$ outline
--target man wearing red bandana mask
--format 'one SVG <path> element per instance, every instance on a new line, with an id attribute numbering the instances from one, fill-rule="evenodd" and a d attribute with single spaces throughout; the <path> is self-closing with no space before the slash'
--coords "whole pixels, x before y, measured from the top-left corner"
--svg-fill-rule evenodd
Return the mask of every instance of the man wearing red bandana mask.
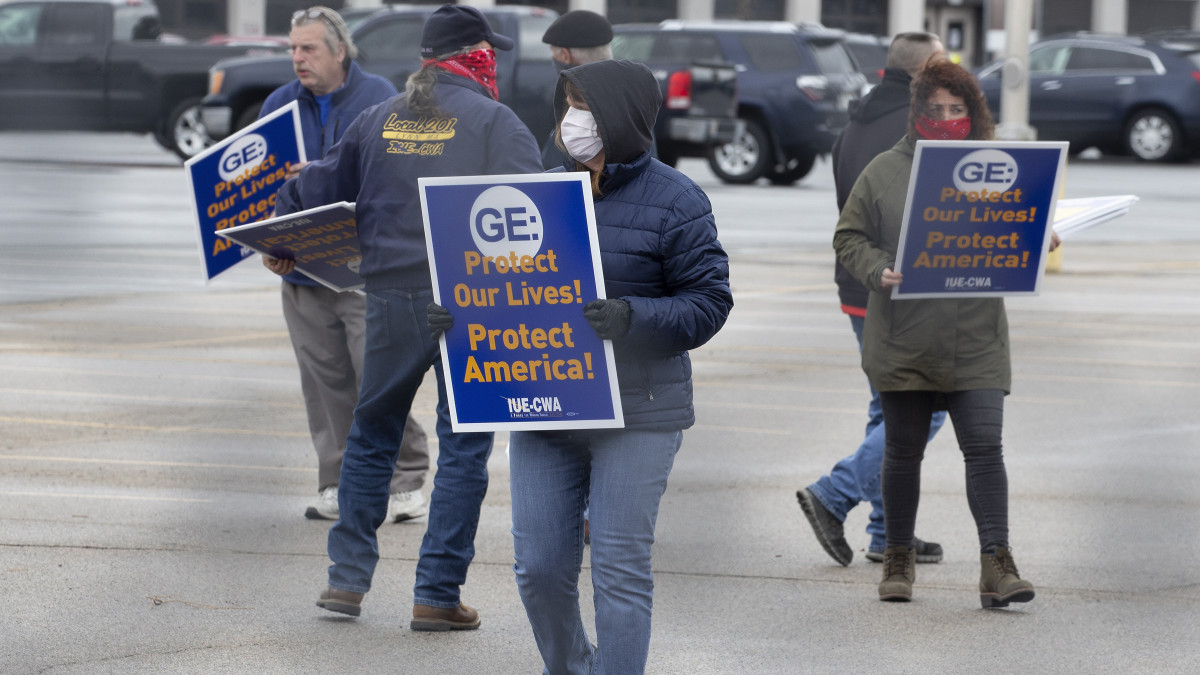
<path id="1" fill-rule="evenodd" d="M 387 512 L 387 489 L 413 397 L 431 366 L 438 381 L 438 466 L 429 505 L 428 521 L 416 568 L 411 629 L 425 631 L 473 630 L 481 625 L 478 611 L 463 603 L 459 594 L 474 553 L 474 539 L 488 482 L 487 465 L 493 434 L 452 432 L 437 343 L 431 336 L 424 315 L 433 298 L 418 186 L 420 177 L 540 173 L 540 150 L 531 133 L 510 109 L 497 101 L 494 49 L 512 50 L 514 40 L 495 33 L 479 9 L 464 5 L 443 5 L 425 22 L 420 45 L 423 67 L 406 82 L 405 94 L 366 109 L 349 125 L 338 144 L 279 190 L 276 212 L 282 215 L 341 201 L 355 202 L 366 302 L 366 340 L 360 394 L 343 459 L 338 495 L 339 519 L 328 533 L 328 586 L 318 595 L 318 608 L 358 617 L 371 586 L 380 551 L 376 531 Z"/>
<path id="2" fill-rule="evenodd" d="M 433 66 L 468 78 L 483 86 L 491 95 L 494 100 L 499 100 L 499 95 L 497 85 L 497 64 L 494 49 L 478 49 L 462 54 L 457 54 L 441 60 L 429 59 L 422 61 L 422 67 Z"/>

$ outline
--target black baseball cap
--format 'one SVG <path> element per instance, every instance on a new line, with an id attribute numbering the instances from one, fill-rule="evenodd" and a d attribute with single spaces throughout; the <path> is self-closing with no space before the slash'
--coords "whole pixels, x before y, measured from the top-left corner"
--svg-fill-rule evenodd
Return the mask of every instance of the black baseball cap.
<path id="1" fill-rule="evenodd" d="M 422 57 L 429 58 L 453 52 L 486 40 L 498 50 L 511 50 L 514 45 L 513 39 L 493 32 L 490 24 L 479 10 L 472 6 L 447 4 L 438 9 L 426 20 L 421 40 L 420 53 Z"/>

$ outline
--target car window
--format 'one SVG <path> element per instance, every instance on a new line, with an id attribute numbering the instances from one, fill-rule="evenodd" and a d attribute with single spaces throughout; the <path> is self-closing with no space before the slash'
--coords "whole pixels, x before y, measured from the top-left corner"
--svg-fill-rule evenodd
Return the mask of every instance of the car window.
<path id="1" fill-rule="evenodd" d="M 820 72 L 827 75 L 855 73 L 857 69 L 842 42 L 830 42 L 826 43 L 812 42 L 811 47 Z"/>
<path id="2" fill-rule="evenodd" d="M 797 49 L 794 36 L 788 35 L 764 34 L 755 34 L 745 33 L 739 35 L 739 40 L 755 69 L 763 71 L 806 71 L 801 55 Z"/>
<path id="3" fill-rule="evenodd" d="M 101 5 L 69 5 L 58 5 L 50 14 L 46 29 L 45 39 L 46 45 L 64 47 L 99 46 L 105 44 L 105 39 L 98 27 L 107 26 L 108 7 Z"/>
<path id="4" fill-rule="evenodd" d="M 720 48 L 715 36 L 704 34 L 664 33 L 658 35 L 658 39 L 654 43 L 650 60 L 658 62 L 689 62 L 719 59 L 721 53 Z"/>
<path id="5" fill-rule="evenodd" d="M 854 42 L 846 42 L 845 46 L 853 55 L 860 66 L 865 71 L 873 71 L 885 69 L 886 61 L 887 48 L 875 44 Z"/>
<path id="6" fill-rule="evenodd" d="M 375 7 L 357 8 L 345 8 L 338 10 L 346 24 L 349 31 L 353 33 L 358 26 L 363 23 L 375 13 L 382 8 L 375 5 Z"/>
<path id="7" fill-rule="evenodd" d="M 552 59 L 549 45 L 542 42 L 542 38 L 549 26 L 553 23 L 557 16 L 548 14 L 540 15 L 521 16 L 519 23 L 519 36 L 516 36 L 519 47 L 519 57 L 521 61 L 548 61 Z"/>
<path id="8" fill-rule="evenodd" d="M 418 16 L 395 17 L 388 21 L 379 21 L 366 28 L 354 39 L 361 55 L 368 59 L 397 60 L 419 60 L 419 47 L 425 18 Z"/>
<path id="9" fill-rule="evenodd" d="M 119 42 L 125 42 L 133 40 L 149 40 L 156 39 L 162 32 L 162 24 L 157 12 L 154 8 L 141 5 L 115 8 L 113 15 L 113 40 Z"/>
<path id="10" fill-rule="evenodd" d="M 1065 70 L 1067 61 L 1070 55 L 1070 49 L 1065 46 L 1053 46 L 1036 49 L 1031 51 L 1029 62 L 1029 67 L 1031 74 L 1052 75 L 1060 74 Z M 1002 69 L 997 69 L 998 74 Z"/>
<path id="11" fill-rule="evenodd" d="M 1152 61 L 1146 56 L 1120 50 L 1090 47 L 1076 47 L 1071 50 L 1071 54 L 1067 64 L 1067 71 L 1090 71 L 1101 70 L 1126 71 L 1155 70 Z"/>
<path id="12" fill-rule="evenodd" d="M 37 35 L 37 27 L 42 7 L 38 5 L 19 5 L 15 6 L 0 7 L 0 45 L 11 46 L 31 46 L 35 44 Z"/>
<path id="13" fill-rule="evenodd" d="M 621 33 L 615 35 L 611 45 L 614 58 L 643 62 L 649 61 L 654 45 L 654 34 L 637 34 Z"/>

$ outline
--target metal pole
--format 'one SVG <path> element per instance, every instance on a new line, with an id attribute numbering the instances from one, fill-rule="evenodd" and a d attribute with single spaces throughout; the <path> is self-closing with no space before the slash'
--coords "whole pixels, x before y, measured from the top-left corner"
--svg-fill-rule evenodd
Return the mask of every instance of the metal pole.
<path id="1" fill-rule="evenodd" d="M 1004 22 L 1006 38 L 1006 56 L 1002 71 L 1000 122 L 996 128 L 996 138 L 1000 140 L 1036 140 L 1036 130 L 1029 126 L 1029 33 L 1032 20 L 1032 0 L 1006 0 L 1004 10 Z"/>

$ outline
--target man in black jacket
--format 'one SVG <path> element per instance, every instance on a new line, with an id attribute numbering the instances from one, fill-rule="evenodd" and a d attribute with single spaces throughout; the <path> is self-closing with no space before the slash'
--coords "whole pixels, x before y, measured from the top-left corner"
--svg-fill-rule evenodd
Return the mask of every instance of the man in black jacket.
<path id="1" fill-rule="evenodd" d="M 542 41 L 550 46 L 552 56 L 556 69 L 561 70 L 612 58 L 611 44 L 614 35 L 610 22 L 603 16 L 592 11 L 579 9 L 567 12 L 552 23 L 543 35 Z M 555 140 L 557 129 L 552 129 L 542 148 L 543 169 L 551 169 L 563 166 L 568 157 L 556 145 Z"/>
<path id="2" fill-rule="evenodd" d="M 850 120 L 833 146 L 832 159 L 838 208 L 842 209 L 859 175 L 875 156 L 889 149 L 906 134 L 910 107 L 910 84 L 915 74 L 931 59 L 945 58 L 941 40 L 930 32 L 899 33 L 890 45 L 883 81 L 850 110 Z M 849 510 L 861 502 L 869 501 L 873 508 L 866 531 L 872 536 L 866 558 L 881 563 L 885 546 L 881 477 L 881 464 L 884 452 L 885 434 L 878 394 L 871 388 L 872 397 L 865 437 L 855 452 L 837 463 L 831 472 L 797 493 L 798 500 L 823 549 L 840 564 L 849 565 L 854 553 L 844 538 L 843 523 Z M 861 349 L 863 326 L 869 292 L 838 262 L 834 273 L 842 309 L 849 317 Z M 940 562 L 943 554 L 939 544 L 914 539 L 918 563 Z M 930 440 L 944 422 L 946 415 L 943 411 L 935 414 L 931 423 Z"/>

